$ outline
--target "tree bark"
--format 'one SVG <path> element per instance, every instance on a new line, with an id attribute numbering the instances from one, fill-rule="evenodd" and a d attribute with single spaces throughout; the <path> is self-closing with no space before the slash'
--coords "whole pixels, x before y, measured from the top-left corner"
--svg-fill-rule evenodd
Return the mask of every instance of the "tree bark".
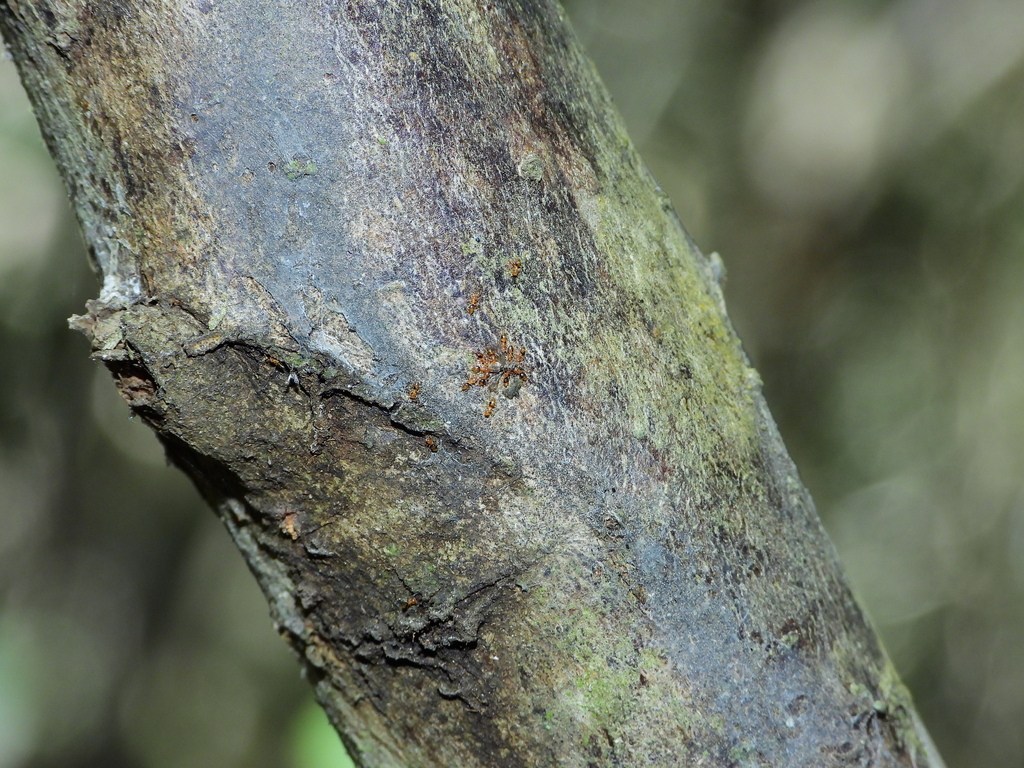
<path id="1" fill-rule="evenodd" d="M 640 160 L 558 6 L 547 0 L 255 0 L 240 4 L 203 0 L 0 0 L 0 23 L 71 196 L 104 287 L 75 325 L 86 332 L 131 408 L 145 419 L 220 515 L 267 596 L 272 614 L 357 763 L 367 766 L 940 766 L 910 700 L 853 596 L 761 398 L 759 382 L 727 320 L 714 264 L 699 253 Z"/>

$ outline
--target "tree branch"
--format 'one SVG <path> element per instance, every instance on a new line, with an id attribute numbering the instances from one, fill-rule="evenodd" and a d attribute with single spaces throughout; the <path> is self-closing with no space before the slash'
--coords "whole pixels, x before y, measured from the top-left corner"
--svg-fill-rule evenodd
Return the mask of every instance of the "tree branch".
<path id="1" fill-rule="evenodd" d="M 762 400 L 759 382 L 728 323 L 713 264 L 697 251 L 643 165 L 558 7 L 548 2 L 461 0 L 212 3 L 147 0 L 108 3 L 0 2 L 0 22 L 77 210 L 104 288 L 75 325 L 88 333 L 130 407 L 146 419 L 221 516 L 263 588 L 280 631 L 298 652 L 320 700 L 357 761 L 366 766 L 677 765 L 938 765 L 906 693 L 856 603 Z"/>

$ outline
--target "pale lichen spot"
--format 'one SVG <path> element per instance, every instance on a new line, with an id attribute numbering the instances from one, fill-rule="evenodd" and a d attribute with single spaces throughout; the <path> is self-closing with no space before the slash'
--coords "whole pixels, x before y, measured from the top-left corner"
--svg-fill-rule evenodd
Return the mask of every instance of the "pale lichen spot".
<path id="1" fill-rule="evenodd" d="M 535 153 L 529 151 L 520 161 L 517 167 L 517 172 L 520 176 L 529 180 L 538 182 L 542 180 L 544 175 L 544 167 L 541 158 Z"/>

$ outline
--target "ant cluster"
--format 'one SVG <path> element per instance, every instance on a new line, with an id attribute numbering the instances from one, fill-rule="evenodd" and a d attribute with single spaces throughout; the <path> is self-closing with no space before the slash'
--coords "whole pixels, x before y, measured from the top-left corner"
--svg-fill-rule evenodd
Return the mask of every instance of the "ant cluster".
<path id="1" fill-rule="evenodd" d="M 495 390 L 498 383 L 503 387 L 503 395 L 509 399 L 516 397 L 527 378 L 523 363 L 525 358 L 525 349 L 509 344 L 506 335 L 502 334 L 500 338 L 500 347 L 496 350 L 489 347 L 482 352 L 475 352 L 477 363 L 471 367 L 468 379 L 462 386 L 463 392 L 474 386 L 488 387 L 491 391 Z M 487 418 L 492 414 L 497 404 L 495 399 L 491 398 L 485 407 L 484 414 Z"/>

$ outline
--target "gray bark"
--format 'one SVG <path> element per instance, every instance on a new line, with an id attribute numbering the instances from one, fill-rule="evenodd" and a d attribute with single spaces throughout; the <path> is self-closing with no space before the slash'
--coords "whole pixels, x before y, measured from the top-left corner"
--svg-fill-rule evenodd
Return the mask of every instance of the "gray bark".
<path id="1" fill-rule="evenodd" d="M 129 405 L 153 426 L 175 463 L 190 475 L 223 520 L 263 588 L 279 631 L 296 650 L 316 693 L 358 764 L 369 766 L 940 766 L 909 699 L 852 594 L 761 398 L 759 382 L 728 323 L 713 264 L 697 251 L 639 158 L 559 8 L 546 0 L 255 0 L 246 3 L 170 0 L 2 0 L 0 23 L 69 190 L 104 286 L 75 325 L 86 332 Z"/>

